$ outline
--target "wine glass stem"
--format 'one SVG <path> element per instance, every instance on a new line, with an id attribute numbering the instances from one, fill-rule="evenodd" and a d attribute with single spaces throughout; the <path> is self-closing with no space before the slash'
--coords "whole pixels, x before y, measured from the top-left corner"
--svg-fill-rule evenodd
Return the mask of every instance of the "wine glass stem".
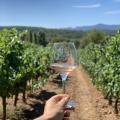
<path id="1" fill-rule="evenodd" d="M 63 92 L 65 95 L 66 91 L 66 84 L 64 80 L 63 82 Z"/>

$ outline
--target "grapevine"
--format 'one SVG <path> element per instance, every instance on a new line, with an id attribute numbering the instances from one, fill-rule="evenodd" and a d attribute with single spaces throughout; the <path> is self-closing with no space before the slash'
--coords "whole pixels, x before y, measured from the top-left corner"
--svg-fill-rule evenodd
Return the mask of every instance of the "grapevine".
<path id="1" fill-rule="evenodd" d="M 115 102 L 114 106 L 115 108 L 115 112 L 118 113 L 118 110 L 117 105 L 120 98 L 120 31 L 119 31 L 113 36 L 107 37 L 105 43 L 101 45 L 99 44 L 90 44 L 86 47 L 84 49 L 80 49 L 78 50 L 79 56 L 79 60 L 82 65 L 88 70 L 92 78 L 92 83 L 96 85 L 98 89 L 102 91 L 106 99 L 107 98 L 109 101 L 110 106 L 112 103 L 112 99 L 115 98 Z"/>
<path id="2" fill-rule="evenodd" d="M 6 120 L 6 98 L 8 98 L 15 95 L 14 107 L 15 106 L 16 106 L 19 93 L 22 92 L 23 94 L 23 101 L 26 102 L 25 93 L 27 89 L 28 85 L 28 81 L 33 80 L 33 82 L 31 86 L 32 88 L 36 88 L 42 87 L 42 85 L 46 83 L 50 74 L 50 70 L 49 67 L 52 61 L 52 52 L 50 47 L 44 47 L 33 44 L 22 42 L 20 35 L 22 35 L 15 29 L 13 29 L 9 30 L 5 29 L 1 31 L 0 32 L 0 97 L 2 97 L 3 109 L 3 120 Z"/>

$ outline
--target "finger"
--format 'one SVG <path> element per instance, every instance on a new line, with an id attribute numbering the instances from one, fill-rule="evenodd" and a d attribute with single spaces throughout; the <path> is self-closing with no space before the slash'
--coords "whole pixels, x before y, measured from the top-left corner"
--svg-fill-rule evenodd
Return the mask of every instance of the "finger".
<path id="1" fill-rule="evenodd" d="M 65 107 L 65 106 L 69 100 L 71 98 L 68 96 L 66 97 L 64 97 L 64 98 L 60 100 L 58 104 L 62 105 L 61 106 L 61 107 Z"/>
<path id="2" fill-rule="evenodd" d="M 64 113 L 64 117 L 70 117 L 70 112 L 66 111 Z"/>
<path id="3" fill-rule="evenodd" d="M 51 98 L 50 99 L 50 100 L 54 100 L 54 101 L 58 102 L 64 98 L 69 96 L 66 94 L 59 94 L 57 95 L 56 95 Z"/>

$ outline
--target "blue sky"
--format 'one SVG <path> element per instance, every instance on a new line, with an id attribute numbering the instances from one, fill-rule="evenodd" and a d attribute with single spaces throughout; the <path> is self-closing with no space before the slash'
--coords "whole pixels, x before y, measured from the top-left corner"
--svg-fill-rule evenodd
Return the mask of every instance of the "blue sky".
<path id="1" fill-rule="evenodd" d="M 37 26 L 53 28 L 66 27 L 71 27 L 88 25 L 92 25 L 100 23 L 109 24 L 120 24 L 120 0 L 0 0 L 0 25 L 18 25 L 33 26 Z"/>

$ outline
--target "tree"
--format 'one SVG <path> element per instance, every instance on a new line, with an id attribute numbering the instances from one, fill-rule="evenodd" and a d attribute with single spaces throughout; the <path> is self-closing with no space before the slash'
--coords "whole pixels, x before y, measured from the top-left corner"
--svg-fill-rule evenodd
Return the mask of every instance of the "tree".
<path id="1" fill-rule="evenodd" d="M 32 43 L 35 43 L 35 34 L 36 33 L 32 32 Z"/>
<path id="2" fill-rule="evenodd" d="M 35 44 L 39 44 L 38 43 L 37 39 L 38 41 L 37 36 L 37 35 L 38 34 L 34 33 Z"/>
<path id="3" fill-rule="evenodd" d="M 80 47 L 85 47 L 86 46 L 90 43 L 102 44 L 105 40 L 105 33 L 97 30 L 95 29 L 91 31 L 86 33 L 87 34 L 83 36 L 80 40 Z"/>
<path id="4" fill-rule="evenodd" d="M 47 44 L 46 38 L 45 37 L 45 33 L 43 32 L 39 32 L 38 41 L 40 46 L 41 45 L 46 46 Z"/>
<path id="5" fill-rule="evenodd" d="M 33 39 L 32 32 L 30 29 L 28 32 L 27 39 L 27 41 L 32 43 L 33 42 L 32 37 Z"/>

